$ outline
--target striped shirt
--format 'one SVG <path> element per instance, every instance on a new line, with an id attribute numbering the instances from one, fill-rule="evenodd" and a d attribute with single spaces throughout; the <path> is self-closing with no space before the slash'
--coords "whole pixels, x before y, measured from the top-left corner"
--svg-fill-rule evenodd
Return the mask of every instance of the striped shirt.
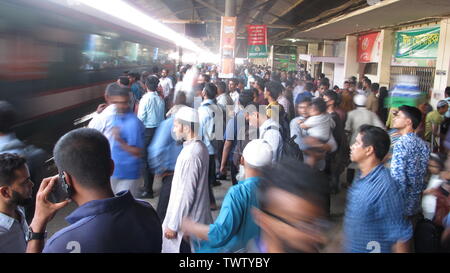
<path id="1" fill-rule="evenodd" d="M 376 167 L 367 175 L 357 180 L 350 189 L 347 196 L 347 206 L 344 220 L 345 248 L 345 252 L 379 252 L 388 253 L 392 251 L 392 246 L 398 241 L 408 241 L 412 236 L 412 227 L 404 215 L 404 203 L 402 194 L 399 185 L 394 182 L 388 170 L 381 164 Z"/>

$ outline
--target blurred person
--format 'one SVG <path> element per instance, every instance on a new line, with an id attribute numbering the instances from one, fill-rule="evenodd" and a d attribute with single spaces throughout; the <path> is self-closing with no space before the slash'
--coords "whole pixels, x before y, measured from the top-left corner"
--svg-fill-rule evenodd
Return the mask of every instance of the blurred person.
<path id="1" fill-rule="evenodd" d="M 381 162 L 389 150 L 390 142 L 388 134 L 381 128 L 370 125 L 363 125 L 359 128 L 357 137 L 351 148 L 351 160 L 356 163 L 361 171 L 360 177 L 355 182 L 348 192 L 344 223 L 344 232 L 345 240 L 344 247 L 346 252 L 376 252 L 380 253 L 401 252 L 409 252 L 409 241 L 412 237 L 412 226 L 404 216 L 404 201 L 402 192 L 399 186 L 390 175 L 389 170 L 384 167 Z"/>
<path id="2" fill-rule="evenodd" d="M 327 105 L 325 101 L 321 98 L 316 98 L 311 101 L 311 105 L 308 109 L 308 118 L 299 124 L 302 129 L 306 130 L 306 135 L 314 137 L 319 139 L 325 143 L 329 141 L 332 136 L 332 130 L 336 125 L 327 112 Z"/>
<path id="3" fill-rule="evenodd" d="M 365 95 L 368 96 L 369 96 L 372 91 L 373 91 L 372 88 L 372 83 L 370 79 L 366 77 L 364 77 L 362 81 L 362 88 L 359 88 L 363 90 Z"/>
<path id="4" fill-rule="evenodd" d="M 162 232 L 160 221 L 155 211 L 149 203 L 134 199 L 129 191 L 120 192 L 115 196 L 111 188 L 109 181 L 115 165 L 112 159 L 108 140 L 100 133 L 93 129 L 81 128 L 69 132 L 59 139 L 54 149 L 55 162 L 60 175 L 44 179 L 41 184 L 36 203 L 36 213 L 30 226 L 34 239 L 29 241 L 27 247 L 27 252 L 32 253 L 40 252 L 49 253 L 100 253 L 161 252 Z M 78 207 L 66 219 L 70 225 L 58 231 L 45 243 L 45 231 L 48 224 L 59 210 L 66 206 L 72 200 Z M 67 187 L 67 193 L 68 199 L 59 203 L 51 203 L 48 199 L 48 195 L 56 185 L 63 182 Z"/>
<path id="5" fill-rule="evenodd" d="M 29 238 L 28 233 L 29 229 L 26 219 L 23 207 L 28 205 L 33 202 L 32 191 L 33 193 L 33 185 L 25 158 L 22 157 L 17 154 L 3 153 L 0 156 L 0 253 L 26 253 L 27 242 Z"/>
<path id="6" fill-rule="evenodd" d="M 209 75 L 205 73 L 198 75 L 198 79 L 197 83 L 200 84 L 206 84 L 211 82 L 211 78 L 210 75 Z"/>
<path id="7" fill-rule="evenodd" d="M 316 97 L 322 97 L 324 92 L 325 92 L 325 91 L 330 89 L 330 85 L 329 81 L 323 80 L 322 81 L 321 79 L 320 84 L 317 91 L 318 91 L 318 93 Z"/>
<path id="8" fill-rule="evenodd" d="M 308 110 L 310 106 L 311 102 L 311 97 L 307 96 L 301 96 L 303 97 L 299 97 L 297 102 L 296 103 L 296 111 L 297 117 L 291 120 L 290 125 L 290 136 L 291 138 L 295 136 L 294 140 L 297 144 L 301 150 L 305 150 L 306 148 L 302 140 L 304 136 L 303 130 L 301 129 L 299 125 L 300 123 L 308 118 Z"/>
<path id="9" fill-rule="evenodd" d="M 209 167 L 208 174 L 209 188 L 211 207 L 214 211 L 218 208 L 213 193 L 212 186 L 220 186 L 220 182 L 216 180 L 216 170 L 215 159 L 217 151 L 217 139 L 216 134 L 218 134 L 218 128 L 223 120 L 221 109 L 216 105 L 215 100 L 217 93 L 217 87 L 211 83 L 207 83 L 202 93 L 203 101 L 198 109 L 198 113 L 200 125 L 200 135 L 202 140 L 208 149 L 209 157 Z"/>
<path id="10" fill-rule="evenodd" d="M 285 136 L 289 135 L 289 121 L 288 114 L 283 106 L 279 104 L 277 100 L 282 93 L 283 87 L 280 83 L 275 81 L 271 81 L 265 85 L 265 90 L 264 95 L 265 99 L 269 102 L 266 108 L 266 114 L 268 118 L 276 121 L 281 127 L 279 128 L 281 133 Z M 276 113 L 278 116 L 277 118 Z"/>
<path id="11" fill-rule="evenodd" d="M 233 105 L 233 101 L 229 95 L 227 91 L 226 82 L 220 81 L 216 83 L 217 89 L 217 99 L 216 97 L 217 105 L 221 108 L 223 115 L 223 133 L 226 129 L 227 121 L 234 116 L 234 111 L 230 110 Z M 217 147 L 217 160 L 216 165 L 217 179 L 222 180 L 226 180 L 226 175 L 220 174 L 220 166 L 222 161 L 222 157 L 224 144 L 224 139 L 216 139 Z"/>
<path id="12" fill-rule="evenodd" d="M 201 141 L 196 131 L 200 125 L 199 116 L 197 110 L 189 107 L 181 107 L 175 115 L 174 124 L 174 133 L 177 141 L 183 142 L 183 148 L 176 161 L 169 202 L 165 218 L 162 225 L 163 229 L 163 243 L 162 252 L 169 253 L 189 253 L 198 248 L 198 239 L 190 235 L 190 243 L 183 241 L 184 232 L 181 229 L 182 219 L 187 216 L 196 222 L 204 224 L 212 224 L 212 219 L 208 189 L 208 180 L 209 158 L 208 149 L 205 144 Z"/>
<path id="13" fill-rule="evenodd" d="M 235 113 L 237 113 L 239 109 L 238 108 L 239 100 L 239 96 L 240 90 L 239 92 L 238 85 L 239 81 L 236 79 L 230 79 L 228 82 L 228 88 L 229 94 L 233 101 L 235 106 Z"/>
<path id="14" fill-rule="evenodd" d="M 293 92 L 293 99 L 292 103 L 296 104 L 295 103 L 295 99 L 296 99 L 298 94 L 305 92 L 305 82 L 302 80 L 297 79 L 295 80 L 295 84 L 292 94 Z"/>
<path id="15" fill-rule="evenodd" d="M 142 154 L 144 147 L 144 126 L 142 123 L 131 110 L 128 105 L 129 99 L 129 95 L 127 90 L 120 87 L 110 90 L 111 100 L 115 104 L 116 111 L 112 117 L 111 130 L 111 134 L 109 140 L 112 158 L 115 164 L 114 172 L 111 177 L 111 188 L 115 194 L 122 191 L 127 190 L 136 198 L 138 195 L 139 189 L 142 185 L 142 164 L 143 166 Z"/>
<path id="16" fill-rule="evenodd" d="M 326 207 L 328 191 L 327 179 L 320 173 L 305 164 L 299 162 L 295 159 L 285 159 L 273 167 L 264 170 L 258 193 L 259 207 L 252 210 L 256 224 L 261 228 L 260 236 L 249 242 L 248 253 L 278 253 L 319 252 L 327 241 L 325 234 L 330 226 L 326 217 Z"/>
<path id="17" fill-rule="evenodd" d="M 367 109 L 375 113 L 378 113 L 379 105 L 378 99 L 379 85 L 378 83 L 373 83 L 372 85 L 371 83 L 370 91 L 368 94 L 368 98 L 366 104 Z"/>
<path id="18" fill-rule="evenodd" d="M 174 123 L 174 117 L 180 108 L 186 106 L 186 95 L 182 92 L 177 94 L 175 105 L 167 112 L 167 118 L 159 125 L 151 142 L 147 149 L 148 158 L 147 158 L 149 167 L 154 174 L 162 177 L 162 184 L 159 195 L 157 207 L 157 213 L 161 221 L 164 221 L 170 197 L 171 188 L 175 167 L 176 160 L 182 149 L 182 145 L 175 140 L 172 136 L 172 134 Z"/>
<path id="19" fill-rule="evenodd" d="M 434 148 L 432 152 L 436 152 L 439 145 L 436 139 L 440 137 L 440 127 L 443 122 L 445 118 L 444 116 L 447 111 L 449 106 L 446 100 L 440 100 L 437 104 L 437 109 L 427 114 L 425 120 L 425 129 L 424 140 L 432 143 Z"/>
<path id="20" fill-rule="evenodd" d="M 351 111 L 347 115 L 347 119 L 345 125 L 345 130 L 350 136 L 348 143 L 351 147 L 355 141 L 356 137 L 358 133 L 358 129 L 364 124 L 376 126 L 381 128 L 385 128 L 383 124 L 375 113 L 371 111 L 367 110 L 366 106 L 367 98 L 366 96 L 360 94 L 356 94 L 353 99 L 356 109 Z M 353 180 L 357 166 L 353 161 L 348 167 L 347 174 L 347 185 L 351 184 Z"/>
<path id="21" fill-rule="evenodd" d="M 269 115 L 267 113 L 259 112 L 258 109 L 248 109 L 250 110 L 248 114 L 249 123 L 252 127 L 259 128 L 259 139 L 262 139 L 266 141 L 271 145 L 272 149 L 272 161 L 275 162 L 279 161 L 281 158 L 283 139 L 282 135 L 280 131 L 282 130 L 281 125 Z M 278 106 L 274 106 L 274 110 Z"/>
<path id="22" fill-rule="evenodd" d="M 7 153 L 12 153 L 17 154 L 25 158 L 27 162 L 27 166 L 30 174 L 31 180 L 35 182 L 36 187 L 33 187 L 32 194 L 32 202 L 30 202 L 24 206 L 24 210 L 27 222 L 31 222 L 34 214 L 36 194 L 41 181 L 47 175 L 47 171 L 45 165 L 46 160 L 50 157 L 46 151 L 33 145 L 28 145 L 24 142 L 18 139 L 14 131 L 14 125 L 17 120 L 17 112 L 11 104 L 5 101 L 0 101 L 0 154 Z"/>
<path id="23" fill-rule="evenodd" d="M 420 208 L 420 199 L 422 191 L 426 188 L 424 179 L 426 172 L 430 154 L 429 148 L 424 141 L 419 138 L 414 132 L 421 120 L 421 111 L 415 107 L 404 105 L 399 107 L 398 111 L 394 113 L 393 124 L 393 128 L 398 129 L 398 132 L 401 136 L 393 148 L 391 164 L 391 175 L 396 182 L 399 183 L 405 197 L 405 209 L 404 214 L 414 223 Z"/>
<path id="24" fill-rule="evenodd" d="M 347 113 L 355 109 L 354 101 L 353 101 L 355 93 L 355 87 L 354 83 L 350 82 L 349 81 L 349 86 L 346 90 L 345 88 L 341 94 L 341 99 L 340 108 Z"/>
<path id="25" fill-rule="evenodd" d="M 130 77 L 129 79 L 128 75 L 123 75 L 125 76 L 119 76 L 118 80 L 116 82 L 120 87 L 125 88 L 130 88 Z"/>
<path id="26" fill-rule="evenodd" d="M 260 79 L 257 79 L 254 85 L 254 89 L 255 87 L 258 91 L 258 96 L 257 103 L 260 105 L 267 105 L 268 103 L 267 99 L 265 99 L 264 94 L 265 87 L 265 83 L 264 80 Z"/>
<path id="27" fill-rule="evenodd" d="M 286 112 L 287 118 L 290 121 L 293 117 L 293 110 L 291 110 L 291 105 L 290 101 L 292 101 L 292 100 L 289 95 L 289 94 L 293 94 L 289 91 L 292 86 L 291 85 L 288 81 L 286 84 L 286 86 L 282 91 L 280 95 L 278 96 L 277 101 L 280 105 L 282 105 L 285 112 Z"/>
<path id="28" fill-rule="evenodd" d="M 266 141 L 257 139 L 252 141 L 247 144 L 243 152 L 240 162 L 244 167 L 245 179 L 238 184 L 231 187 L 225 196 L 220 212 L 214 223 L 208 226 L 203 224 L 197 223 L 187 218 L 183 222 L 183 230 L 188 234 L 192 234 L 204 241 L 201 247 L 195 252 L 218 252 L 222 253 L 239 252 L 245 252 L 249 241 L 259 235 L 259 228 L 254 222 L 251 212 L 253 207 L 258 207 L 256 194 L 258 186 L 260 182 L 261 170 L 272 163 L 272 148 Z"/>
<path id="29" fill-rule="evenodd" d="M 386 87 L 381 87 L 379 91 L 378 102 L 378 114 L 381 121 L 385 124 L 386 124 L 388 112 L 388 108 L 386 104 L 386 99 L 387 99 L 389 95 L 388 91 Z"/>
<path id="30" fill-rule="evenodd" d="M 131 109 L 133 112 L 137 112 L 137 107 L 139 104 L 140 99 L 141 99 L 144 92 L 139 81 L 140 77 L 141 77 L 139 73 L 135 72 L 129 73 L 128 77 L 130 82 L 130 87 L 133 97 L 129 96 L 132 102 Z"/>
<path id="31" fill-rule="evenodd" d="M 161 86 L 164 97 L 164 101 L 166 110 L 165 113 L 171 108 L 173 99 L 174 99 L 174 84 L 172 80 L 169 76 L 169 70 L 167 69 L 162 69 L 161 74 L 161 76 L 159 80 L 159 85 Z"/>
<path id="32" fill-rule="evenodd" d="M 246 84 L 245 79 L 241 79 L 243 78 L 239 79 L 238 78 L 237 88 L 239 93 L 243 91 L 244 91 Z"/>
<path id="33" fill-rule="evenodd" d="M 330 116 L 334 122 L 335 126 L 332 130 L 332 133 L 337 145 L 337 151 L 334 153 L 328 154 L 327 159 L 327 164 L 331 180 L 332 191 L 336 193 L 339 189 L 339 179 L 340 175 L 348 164 L 349 158 L 349 147 L 345 133 L 344 124 L 336 110 L 336 107 L 338 98 L 338 94 L 331 90 L 326 90 L 324 94 L 323 98 L 327 106 L 327 111 Z"/>
<path id="34" fill-rule="evenodd" d="M 145 159 L 148 157 L 147 152 L 148 147 L 152 141 L 154 135 L 157 128 L 164 119 L 165 107 L 164 100 L 158 95 L 157 90 L 160 81 L 155 77 L 148 77 L 145 84 L 147 90 L 141 100 L 137 117 L 141 120 L 145 127 L 145 137 L 143 146 L 144 148 L 144 153 L 143 155 Z M 143 168 L 144 184 L 143 192 L 141 196 L 143 198 L 154 198 L 153 185 L 154 175 L 149 171 L 149 167 L 146 160 Z"/>
<path id="35" fill-rule="evenodd" d="M 432 153 L 429 160 L 428 165 L 428 173 L 427 178 L 429 176 L 426 190 L 423 192 L 430 192 L 430 189 L 439 188 L 443 183 L 447 182 L 440 175 L 441 172 L 444 171 L 444 162 L 438 154 Z M 425 219 L 432 221 L 434 218 L 436 207 L 436 202 L 437 198 L 431 194 L 425 194 L 422 198 L 421 206 L 423 215 Z"/>
<path id="36" fill-rule="evenodd" d="M 220 169 L 221 175 L 226 175 L 226 167 L 228 163 L 230 168 L 231 180 L 233 185 L 237 184 L 236 176 L 238 172 L 238 167 L 243 149 L 248 142 L 248 134 L 249 126 L 248 121 L 244 114 L 244 109 L 252 103 L 253 95 L 249 90 L 243 92 L 239 97 L 239 110 L 232 119 L 227 122 L 224 137 L 224 144 Z M 257 108 L 256 104 L 254 108 Z"/>

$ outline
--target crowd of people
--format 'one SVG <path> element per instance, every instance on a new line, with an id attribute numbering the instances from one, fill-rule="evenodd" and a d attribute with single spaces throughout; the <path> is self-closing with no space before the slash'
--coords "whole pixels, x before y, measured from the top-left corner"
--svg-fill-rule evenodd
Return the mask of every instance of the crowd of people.
<path id="1" fill-rule="evenodd" d="M 388 90 L 364 76 L 359 83 L 355 76 L 347 80 L 342 88 L 330 85 L 330 80 L 322 74 L 315 79 L 306 71 L 279 71 L 267 66 L 244 65 L 236 69 L 237 78 L 221 79 L 215 65 L 190 66 L 186 65 L 172 71 L 155 67 L 149 72 L 128 71 L 106 87 L 104 104 L 100 105 L 87 127 L 69 132 L 56 143 L 53 153 L 58 175 L 44 179 L 32 173 L 36 155 L 31 155 L 24 146 L 6 148 L 7 144 L 16 139 L 12 129 L 14 111 L 8 103 L 0 102 L 0 252 L 161 252 L 165 253 L 218 252 L 320 252 L 326 246 L 332 212 L 331 197 L 343 190 L 347 191 L 342 248 L 342 252 L 430 252 L 449 251 L 450 230 L 449 197 L 450 160 L 446 160 L 446 151 L 450 150 L 450 133 L 446 135 L 449 119 L 450 87 L 445 90 L 446 100 L 439 101 L 434 112 L 428 103 L 390 108 L 387 102 Z M 66 206 L 72 201 L 79 207 L 66 218 L 70 225 L 59 231 L 45 242 L 45 228 L 57 211 Z M 229 175 L 233 185 L 226 194 L 217 218 L 213 219 L 211 211 L 218 210 L 213 187 L 223 184 Z M 141 198 L 154 198 L 153 183 L 157 176 L 163 179 L 156 210 Z M 23 211 L 21 206 L 32 203 L 36 205 Z"/>

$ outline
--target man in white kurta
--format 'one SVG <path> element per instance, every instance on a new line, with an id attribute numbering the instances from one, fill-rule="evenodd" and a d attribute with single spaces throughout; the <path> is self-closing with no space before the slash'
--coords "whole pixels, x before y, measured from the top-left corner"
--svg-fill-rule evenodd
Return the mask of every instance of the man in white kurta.
<path id="1" fill-rule="evenodd" d="M 207 148 L 195 132 L 191 132 L 191 124 L 196 123 L 198 129 L 198 114 L 195 109 L 188 107 L 183 107 L 176 113 L 174 124 L 174 132 L 178 140 L 183 139 L 184 141 L 183 148 L 176 162 L 169 203 L 166 216 L 162 225 L 163 231 L 163 240 L 162 253 L 176 253 L 180 252 L 180 247 L 183 236 L 181 229 L 181 224 L 184 216 L 191 218 L 195 221 L 205 224 L 212 224 L 212 219 L 208 188 L 208 172 L 209 156 Z M 191 249 L 194 249 L 197 241 L 196 237 L 190 237 Z"/>

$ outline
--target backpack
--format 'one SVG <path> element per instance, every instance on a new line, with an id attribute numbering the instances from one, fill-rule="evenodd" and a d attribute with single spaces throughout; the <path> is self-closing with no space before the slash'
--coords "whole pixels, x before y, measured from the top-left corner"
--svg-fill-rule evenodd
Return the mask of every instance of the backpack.
<path id="1" fill-rule="evenodd" d="M 295 135 L 291 137 L 289 135 L 289 131 L 285 132 L 287 131 L 282 127 L 274 126 L 270 126 L 261 134 L 261 138 L 263 137 L 264 133 L 271 129 L 278 130 L 279 130 L 280 133 L 282 138 L 282 143 L 281 154 L 277 161 L 279 161 L 285 158 L 292 158 L 296 159 L 301 162 L 303 162 L 303 153 L 295 141 L 295 139 L 300 136 Z"/>

